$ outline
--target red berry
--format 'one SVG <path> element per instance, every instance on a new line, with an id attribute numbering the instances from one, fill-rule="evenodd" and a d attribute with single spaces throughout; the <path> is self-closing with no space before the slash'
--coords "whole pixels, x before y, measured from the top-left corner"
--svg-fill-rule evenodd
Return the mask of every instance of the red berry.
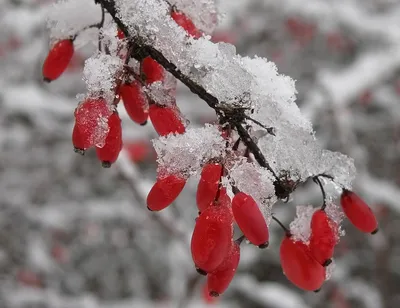
<path id="1" fill-rule="evenodd" d="M 180 117 L 179 110 L 174 108 L 152 104 L 149 108 L 149 116 L 155 129 L 159 135 L 163 136 L 167 135 L 171 133 L 182 134 L 185 132 L 185 128 Z"/>
<path id="2" fill-rule="evenodd" d="M 344 212 L 347 217 L 354 226 L 363 232 L 375 234 L 378 230 L 378 224 L 376 218 L 374 214 L 370 208 L 358 195 L 351 191 L 344 189 L 341 198 L 341 203 Z"/>
<path id="3" fill-rule="evenodd" d="M 45 81 L 49 82 L 54 80 L 58 78 L 66 69 L 71 60 L 74 53 L 74 48 L 72 39 L 66 39 L 58 42 L 52 47 L 47 56 L 43 65 L 42 71 L 43 75 Z"/>
<path id="4" fill-rule="evenodd" d="M 207 164 L 203 167 L 199 183 L 198 184 L 196 198 L 197 205 L 200 212 L 202 211 L 214 202 L 218 190 L 222 169 L 223 168 L 221 164 L 209 163 L 211 164 Z"/>
<path id="5" fill-rule="evenodd" d="M 103 167 L 107 168 L 111 166 L 117 159 L 122 148 L 123 143 L 122 142 L 122 131 L 121 120 L 118 113 L 114 112 L 109 118 L 108 121 L 109 131 L 107 136 L 105 142 L 104 146 L 102 148 L 96 147 L 96 153 L 98 158 L 102 163 Z"/>
<path id="6" fill-rule="evenodd" d="M 187 33 L 195 38 L 200 38 L 203 34 L 198 30 L 194 24 L 184 13 L 176 11 L 171 12 L 171 16 L 177 24 L 183 28 Z"/>
<path id="7" fill-rule="evenodd" d="M 203 301 L 207 304 L 212 304 L 218 301 L 219 300 L 215 297 L 210 296 L 208 289 L 208 287 L 207 282 L 203 285 L 202 290 L 202 297 Z"/>
<path id="8" fill-rule="evenodd" d="M 74 114 L 75 116 L 75 124 L 72 136 L 74 146 L 76 151 L 82 153 L 87 149 L 95 145 L 99 142 L 99 138 L 98 134 L 101 129 L 102 122 L 107 121 L 112 113 L 109 108 L 105 100 L 101 98 L 88 98 L 77 107 Z"/>
<path id="9" fill-rule="evenodd" d="M 322 265 L 328 265 L 330 262 L 333 255 L 335 245 L 337 244 L 337 227 L 336 223 L 329 218 L 324 210 L 317 210 L 312 217 L 311 223 L 310 250 L 310 254 Z"/>
<path id="10" fill-rule="evenodd" d="M 235 274 L 237 268 L 239 264 L 240 256 L 240 247 L 237 243 L 233 242 L 231 245 L 231 249 L 227 256 L 218 268 L 214 271 L 208 274 L 207 281 L 208 289 L 210 296 L 216 297 L 223 293 L 227 289 L 233 278 Z"/>
<path id="11" fill-rule="evenodd" d="M 186 180 L 176 175 L 169 175 L 169 176 L 159 179 L 155 183 L 149 193 L 147 199 L 147 205 L 149 210 L 154 211 L 160 211 L 168 206 L 176 199 L 183 189 L 186 183 Z"/>
<path id="12" fill-rule="evenodd" d="M 150 84 L 154 82 L 161 81 L 164 79 L 165 71 L 164 73 L 164 68 L 158 63 L 150 57 L 146 57 L 142 62 L 141 67 L 142 71 L 145 76 L 147 85 L 148 84 Z"/>
<path id="13" fill-rule="evenodd" d="M 117 33 L 117 37 L 122 40 L 123 39 L 125 39 L 125 35 L 123 31 L 122 30 L 118 28 Z"/>
<path id="14" fill-rule="evenodd" d="M 310 256 L 308 247 L 302 242 L 298 241 L 294 242 L 290 237 L 286 236 L 281 243 L 280 254 L 281 265 L 284 273 L 289 280 L 298 287 L 305 290 L 312 291 L 319 290 L 325 280 L 326 275 L 325 268 L 312 257 Z"/>
<path id="15" fill-rule="evenodd" d="M 198 268 L 198 271 L 208 273 L 212 272 L 218 268 L 227 256 L 231 247 L 233 233 L 232 220 L 232 215 L 228 208 L 217 206 L 210 206 L 200 214 L 196 222 L 191 241 L 191 247 L 192 257 L 196 267 Z"/>
<path id="16" fill-rule="evenodd" d="M 140 85 L 136 82 L 128 84 L 124 84 L 119 88 L 119 92 L 121 96 L 126 110 L 130 118 L 135 122 L 142 125 L 147 122 L 148 114 L 148 103 L 145 97 L 141 91 Z"/>
<path id="17" fill-rule="evenodd" d="M 219 194 L 218 198 L 217 199 L 214 203 L 215 205 L 220 206 L 224 206 L 230 209 L 231 211 L 231 200 L 227 193 L 227 191 L 225 187 L 220 187 Z"/>
<path id="18" fill-rule="evenodd" d="M 147 160 L 151 160 L 153 156 L 153 154 L 156 155 L 153 148 L 150 143 L 146 140 L 138 140 L 124 145 L 125 148 L 132 162 L 139 163 L 143 162 Z"/>
<path id="19" fill-rule="evenodd" d="M 260 248 L 264 248 L 268 246 L 269 236 L 269 231 L 265 219 L 258 206 L 254 199 L 250 196 L 242 192 L 238 192 L 234 197 L 232 201 L 232 209 L 234 218 L 239 227 L 248 240 L 253 244 L 259 246 Z"/>

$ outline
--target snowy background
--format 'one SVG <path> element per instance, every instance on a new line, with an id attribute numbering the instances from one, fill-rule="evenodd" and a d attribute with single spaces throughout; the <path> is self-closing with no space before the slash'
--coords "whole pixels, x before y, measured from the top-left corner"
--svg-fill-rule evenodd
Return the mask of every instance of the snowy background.
<path id="1" fill-rule="evenodd" d="M 103 169 L 91 150 L 83 157 L 74 153 L 71 143 L 73 111 L 77 104 L 76 95 L 86 91 L 82 76 L 84 61 L 97 49 L 95 43 L 79 47 L 67 72 L 58 80 L 49 84 L 42 83 L 41 67 L 50 43 L 45 17 L 53 1 L 38 0 L 0 0 L 0 308 L 45 307 L 54 308 L 207 307 L 203 291 L 205 279 L 195 272 L 190 253 L 190 237 L 197 211 L 195 204 L 196 179 L 191 179 L 173 207 L 160 213 L 150 213 L 145 206 L 146 194 L 156 178 L 155 154 L 149 141 L 157 135 L 151 126 L 135 126 L 121 108 L 125 148 L 118 161 L 111 169 Z M 321 146 L 354 157 L 358 172 L 353 189 L 367 200 L 376 213 L 380 224 L 380 232 L 374 236 L 362 235 L 345 221 L 346 232 L 335 252 L 336 270 L 318 294 L 299 291 L 282 274 L 278 255 L 282 232 L 275 224 L 271 225 L 270 249 L 262 250 L 244 244 L 238 272 L 226 294 L 214 303 L 214 307 L 297 308 L 309 307 L 364 308 L 397 307 L 400 303 L 398 288 L 400 281 L 400 232 L 397 227 L 400 207 L 400 0 L 359 0 L 311 1 L 289 0 L 218 0 L 220 24 L 212 40 L 234 43 L 239 54 L 264 56 L 276 63 L 280 72 L 296 79 L 297 102 L 301 110 L 312 122 Z M 178 105 L 193 126 L 215 121 L 215 112 L 182 85 L 178 84 Z M 314 183 L 300 186 L 289 203 L 273 209 L 287 226 L 294 219 L 297 205 L 321 203 L 320 191 Z"/>

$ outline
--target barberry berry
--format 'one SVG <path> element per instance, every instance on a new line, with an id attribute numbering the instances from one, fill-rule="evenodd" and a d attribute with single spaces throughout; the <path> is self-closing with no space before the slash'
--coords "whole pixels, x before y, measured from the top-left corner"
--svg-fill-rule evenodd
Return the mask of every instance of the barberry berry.
<path id="1" fill-rule="evenodd" d="M 154 82 L 161 81 L 164 79 L 165 72 L 163 67 L 156 61 L 150 57 L 146 57 L 142 62 L 141 64 L 141 68 L 143 75 L 144 73 L 146 84 L 150 84 Z"/>
<path id="2" fill-rule="evenodd" d="M 354 226 L 358 229 L 363 232 L 375 234 L 378 230 L 378 224 L 375 216 L 371 209 L 358 195 L 351 191 L 344 189 L 341 196 L 341 204 L 344 212 L 347 217 Z"/>
<path id="3" fill-rule="evenodd" d="M 126 109 L 127 113 L 132 120 L 133 121 L 143 126 L 147 122 L 148 116 L 148 103 L 145 97 L 141 91 L 140 85 L 136 81 L 129 84 L 125 84 L 121 85 L 119 89 L 119 93 L 123 101 L 125 109 Z"/>
<path id="4" fill-rule="evenodd" d="M 103 168 L 109 168 L 117 159 L 121 150 L 123 145 L 122 138 L 122 131 L 121 120 L 117 112 L 115 112 L 109 117 L 108 121 L 109 131 L 107 136 L 103 147 L 96 147 L 96 153 L 98 158 L 102 163 Z"/>
<path id="5" fill-rule="evenodd" d="M 299 288 L 310 291 L 316 291 L 320 289 L 326 277 L 326 272 L 324 267 L 311 256 L 307 245 L 300 241 L 293 241 L 291 237 L 286 235 L 281 244 L 280 249 L 280 255 L 281 265 L 284 273 L 288 279 L 290 281 Z"/>
<path id="6" fill-rule="evenodd" d="M 331 219 L 330 219 L 325 211 L 321 209 L 314 212 L 311 222 L 311 232 L 309 248 L 310 248 L 310 253 L 320 264 L 325 266 L 330 264 L 332 256 L 333 256 L 334 248 L 337 243 L 337 237 L 338 227 L 336 223 Z"/>
<path id="7" fill-rule="evenodd" d="M 75 124 L 72 135 L 73 144 L 76 152 L 83 154 L 85 150 L 95 145 L 96 143 L 96 134 L 100 124 L 103 120 L 108 120 L 108 119 L 112 113 L 107 104 L 105 100 L 101 98 L 89 98 L 84 101 L 76 108 L 74 113 L 75 117 Z"/>
<path id="8" fill-rule="evenodd" d="M 228 287 L 232 280 L 234 276 L 240 260 L 240 247 L 238 243 L 232 242 L 230 251 L 227 256 L 218 268 L 214 271 L 208 274 L 207 281 L 208 289 L 210 296 L 216 297 L 223 293 Z"/>
<path id="9" fill-rule="evenodd" d="M 263 215 L 254 199 L 250 196 L 242 192 L 239 192 L 233 197 L 232 202 L 232 209 L 234 218 L 239 227 L 248 240 L 253 244 L 258 246 L 261 248 L 267 248 L 269 241 L 269 232 L 267 224 Z"/>
<path id="10" fill-rule="evenodd" d="M 204 165 L 201 175 L 200 180 L 197 187 L 196 200 L 198 208 L 200 212 L 206 208 L 213 203 L 217 194 L 222 170 L 223 168 L 221 164 L 217 163 L 211 163 Z"/>
<path id="11" fill-rule="evenodd" d="M 72 39 L 66 39 L 57 42 L 50 50 L 45 60 L 43 65 L 42 72 L 44 79 L 44 81 L 49 82 L 54 80 L 61 76 L 61 75 L 66 69 L 71 60 L 74 53 L 74 48 Z"/>
<path id="12" fill-rule="evenodd" d="M 183 12 L 176 11 L 172 11 L 171 16 L 174 21 L 185 30 L 190 35 L 195 38 L 199 38 L 203 35 L 202 34 L 196 27 L 190 18 L 186 16 Z"/>
<path id="13" fill-rule="evenodd" d="M 177 175 L 170 175 L 165 177 L 157 179 L 156 183 L 152 187 L 147 197 L 147 206 L 149 210 L 154 211 L 160 211 L 168 206 L 176 199 L 183 189 L 186 183 L 185 179 Z"/>
<path id="14" fill-rule="evenodd" d="M 218 268 L 227 256 L 230 250 L 232 243 L 233 230 L 232 223 L 232 215 L 228 208 L 219 206 L 210 206 L 200 214 L 196 221 L 191 241 L 191 247 L 192 257 L 196 267 L 199 272 L 204 274 L 212 272 Z"/>
<path id="15" fill-rule="evenodd" d="M 167 135 L 171 133 L 182 134 L 185 132 L 185 127 L 182 122 L 179 112 L 179 110 L 171 107 L 165 106 L 161 106 L 156 104 L 152 104 L 149 108 L 149 116 L 155 129 L 159 135 L 163 136 Z"/>

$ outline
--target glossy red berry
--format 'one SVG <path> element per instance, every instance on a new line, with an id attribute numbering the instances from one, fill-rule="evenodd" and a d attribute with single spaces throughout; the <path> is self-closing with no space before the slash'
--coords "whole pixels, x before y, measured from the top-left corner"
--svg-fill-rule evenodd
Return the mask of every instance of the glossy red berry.
<path id="1" fill-rule="evenodd" d="M 143 126 L 147 121 L 148 117 L 148 103 L 146 99 L 141 90 L 140 85 L 136 82 L 128 84 L 124 84 L 119 88 L 119 92 L 124 104 L 124 106 L 130 118 L 135 122 Z"/>
<path id="2" fill-rule="evenodd" d="M 343 190 L 341 197 L 341 204 L 344 212 L 347 217 L 354 226 L 363 232 L 375 234 L 378 230 L 378 224 L 375 216 L 371 209 L 358 195 L 351 191 L 347 190 Z"/>
<path id="3" fill-rule="evenodd" d="M 173 108 L 165 106 L 160 106 L 155 104 L 151 104 L 149 108 L 149 116 L 155 129 L 159 135 L 163 136 L 167 135 L 171 133 L 179 134 L 183 134 L 185 131 L 185 127 L 182 122 L 178 109 Z"/>
<path id="4" fill-rule="evenodd" d="M 187 33 L 195 38 L 198 38 L 202 36 L 202 33 L 198 30 L 194 24 L 184 13 L 176 11 L 171 12 L 171 16 L 177 24 L 183 28 Z"/>
<path id="5" fill-rule="evenodd" d="M 175 175 L 170 175 L 165 177 L 158 179 L 151 189 L 147 197 L 147 205 L 149 210 L 154 211 L 161 211 L 172 203 L 179 195 L 183 189 L 186 183 L 186 180 L 179 176 Z"/>
<path id="6" fill-rule="evenodd" d="M 74 53 L 74 48 L 72 39 L 66 39 L 58 42 L 52 47 L 47 56 L 43 64 L 42 73 L 45 81 L 49 82 L 54 80 L 61 76 L 61 75 L 66 69 L 71 60 Z"/>
<path id="7" fill-rule="evenodd" d="M 311 226 L 311 232 L 309 248 L 310 248 L 310 254 L 322 265 L 326 266 L 330 263 L 334 252 L 334 248 L 337 243 L 337 234 L 338 230 L 337 224 L 328 217 L 327 213 L 323 210 L 318 210 L 312 215 Z"/>
<path id="8" fill-rule="evenodd" d="M 117 37 L 122 40 L 123 39 L 125 39 L 125 35 L 123 31 L 122 30 L 118 28 L 117 33 Z"/>
<path id="9" fill-rule="evenodd" d="M 165 73 L 164 68 L 156 61 L 150 57 L 146 57 L 142 62 L 141 67 L 143 73 L 147 84 L 150 84 L 154 82 L 161 81 L 164 79 Z"/>
<path id="10" fill-rule="evenodd" d="M 229 253 L 232 243 L 233 230 L 232 223 L 232 215 L 228 208 L 219 206 L 210 206 L 200 214 L 196 222 L 191 241 L 191 250 L 194 263 L 199 272 L 204 273 L 208 273 L 212 272 L 218 268 Z"/>
<path id="11" fill-rule="evenodd" d="M 294 242 L 291 237 L 285 236 L 281 244 L 280 251 L 280 257 L 282 269 L 288 280 L 301 289 L 311 291 L 316 291 L 320 289 L 326 277 L 326 273 L 325 268 L 310 255 L 309 248 L 302 242 L 298 241 Z"/>
<path id="12" fill-rule="evenodd" d="M 73 131 L 72 138 L 74 147 L 76 152 L 83 154 L 85 150 L 93 146 L 95 146 L 98 141 L 99 136 L 98 135 L 99 131 L 101 132 L 101 127 L 102 123 L 108 121 L 108 119 L 112 113 L 107 104 L 105 100 L 101 98 L 88 98 L 77 107 L 74 114 L 75 116 L 75 125 Z"/>
<path id="13" fill-rule="evenodd" d="M 117 159 L 121 150 L 123 145 L 122 138 L 122 131 L 121 120 L 118 113 L 114 112 L 109 118 L 108 121 L 109 131 L 107 136 L 105 142 L 104 146 L 100 148 L 96 146 L 96 152 L 98 159 L 102 162 L 102 166 L 106 168 L 110 167 Z"/>
<path id="14" fill-rule="evenodd" d="M 268 246 L 269 236 L 269 231 L 264 217 L 257 204 L 254 199 L 250 196 L 242 192 L 238 192 L 232 200 L 232 209 L 234 218 L 239 227 L 248 240 L 253 244 L 259 246 L 260 248 L 264 248 Z"/>
<path id="15" fill-rule="evenodd" d="M 223 168 L 221 164 L 215 163 L 210 163 L 205 165 L 204 165 L 199 182 L 197 188 L 196 200 L 198 208 L 200 212 L 202 211 L 213 203 L 216 197 L 217 193 L 222 170 Z"/>
<path id="16" fill-rule="evenodd" d="M 218 196 L 217 194 L 217 199 L 213 204 L 217 206 L 224 206 L 230 209 L 231 211 L 231 198 L 228 196 L 227 191 L 225 187 L 220 187 L 219 194 Z M 218 195 L 218 192 L 217 193 Z"/>
<path id="17" fill-rule="evenodd" d="M 208 274 L 207 281 L 208 289 L 210 296 L 216 297 L 225 292 L 234 277 L 236 271 L 239 264 L 240 258 L 240 247 L 237 243 L 233 242 L 230 251 L 227 256 L 218 268 L 214 271 Z"/>

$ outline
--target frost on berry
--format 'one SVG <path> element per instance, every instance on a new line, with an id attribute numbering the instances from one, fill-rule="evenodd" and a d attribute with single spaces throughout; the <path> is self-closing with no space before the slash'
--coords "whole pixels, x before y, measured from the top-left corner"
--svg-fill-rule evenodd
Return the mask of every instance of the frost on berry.
<path id="1" fill-rule="evenodd" d="M 266 169 L 259 166 L 255 163 L 249 163 L 244 160 L 240 160 L 230 168 L 229 175 L 231 183 L 241 191 L 251 196 L 255 200 L 264 216 L 265 219 L 268 225 L 271 220 L 271 213 L 272 205 L 276 202 L 275 189 L 273 183 L 274 179 L 271 173 Z"/>
<path id="2" fill-rule="evenodd" d="M 290 224 L 290 232 L 294 241 L 300 241 L 304 243 L 308 243 L 311 234 L 311 230 L 310 226 L 312 217 L 317 208 L 315 208 L 311 205 L 306 206 L 296 206 L 296 216 L 294 220 Z"/>
<path id="3" fill-rule="evenodd" d="M 181 135 L 170 135 L 153 140 L 153 144 L 158 157 L 157 161 L 159 165 L 159 168 L 171 174 L 180 174 L 195 175 L 200 172 L 203 165 L 213 158 L 223 158 L 225 155 L 225 144 L 217 126 L 207 125 L 202 128 L 191 128 L 187 129 L 186 133 Z M 190 143 L 190 147 L 186 146 Z"/>
<path id="4" fill-rule="evenodd" d="M 87 88 L 89 92 L 94 94 L 101 95 L 105 98 L 107 102 L 112 103 L 115 95 L 115 91 L 116 83 L 115 79 L 118 74 L 122 69 L 123 65 L 123 61 L 119 57 L 100 53 L 86 60 L 83 73 Z"/>
<path id="5" fill-rule="evenodd" d="M 92 146 L 103 147 L 107 136 L 109 131 L 108 119 L 112 113 L 111 109 L 104 99 L 100 98 L 86 98 L 79 104 L 75 111 L 75 125 L 79 129 L 85 140 L 85 144 Z"/>

